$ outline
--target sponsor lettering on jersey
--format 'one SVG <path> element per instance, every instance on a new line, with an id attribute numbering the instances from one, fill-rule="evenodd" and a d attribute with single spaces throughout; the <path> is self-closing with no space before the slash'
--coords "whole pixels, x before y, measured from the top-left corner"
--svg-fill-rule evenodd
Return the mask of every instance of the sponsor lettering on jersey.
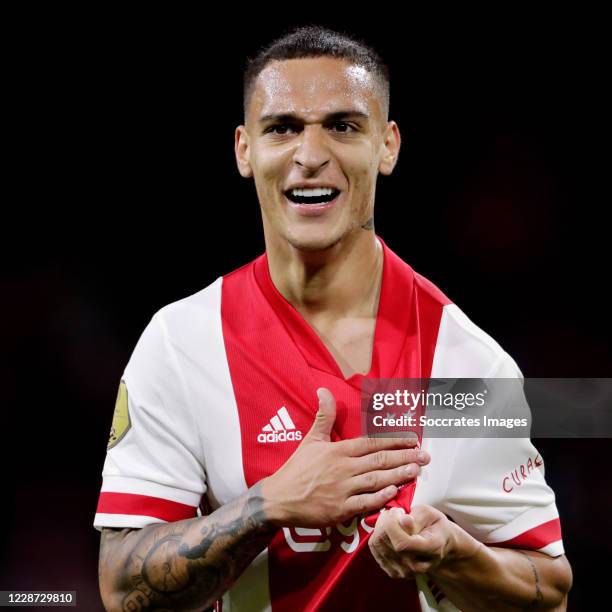
<path id="1" fill-rule="evenodd" d="M 542 457 L 538 454 L 532 459 L 531 456 L 525 464 L 521 464 L 514 468 L 515 469 L 503 478 L 502 485 L 503 490 L 507 493 L 511 493 L 515 487 L 521 486 L 523 483 L 529 476 L 533 470 L 543 465 Z"/>
<path id="2" fill-rule="evenodd" d="M 275 443 L 291 441 L 298 441 L 302 440 L 302 432 L 297 429 L 286 408 L 283 405 L 277 412 L 262 429 L 261 433 L 258 434 L 257 439 L 258 443 Z"/>
<path id="3" fill-rule="evenodd" d="M 360 540 L 375 529 L 365 522 L 365 516 L 354 517 L 348 522 L 335 524 L 335 530 L 330 527 L 317 528 L 287 527 L 283 528 L 285 539 L 290 548 L 296 553 L 325 552 L 333 548 L 338 547 L 348 554 L 353 553 L 358 547 Z"/>

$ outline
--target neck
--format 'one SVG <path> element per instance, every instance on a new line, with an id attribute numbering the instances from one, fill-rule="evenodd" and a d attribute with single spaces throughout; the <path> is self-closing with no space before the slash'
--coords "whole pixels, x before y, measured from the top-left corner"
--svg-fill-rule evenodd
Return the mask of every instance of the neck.
<path id="1" fill-rule="evenodd" d="M 266 241 L 268 262 L 271 278 L 278 291 L 298 310 L 308 316 L 322 315 L 333 318 L 347 316 L 375 316 L 378 303 L 378 295 L 381 282 L 383 257 L 382 246 L 377 240 L 373 231 L 359 230 L 356 236 L 346 237 L 328 249 L 321 251 L 305 251 L 294 248 L 286 241 Z"/>

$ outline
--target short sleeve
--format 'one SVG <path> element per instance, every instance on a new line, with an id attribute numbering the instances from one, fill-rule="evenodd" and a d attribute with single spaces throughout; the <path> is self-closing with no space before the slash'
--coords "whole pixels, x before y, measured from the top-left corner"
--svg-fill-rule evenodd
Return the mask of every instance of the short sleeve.
<path id="1" fill-rule="evenodd" d="M 176 355 L 168 339 L 162 310 L 155 314 L 141 336 L 125 369 L 119 388 L 109 443 L 103 470 L 103 481 L 94 523 L 94 527 L 125 527 L 140 528 L 152 523 L 169 522 L 196 517 L 201 498 L 206 490 L 206 484 L 201 445 L 186 385 L 180 371 Z"/>
<path id="2" fill-rule="evenodd" d="M 452 469 L 441 509 L 470 534 L 488 545 L 536 550 L 554 557 L 563 554 L 560 520 L 553 491 L 545 480 L 543 459 L 529 438 L 475 438 L 458 440 L 452 463 Z M 509 378 L 518 377 L 522 384 L 522 376 L 514 361 L 506 355 L 492 377 L 499 378 Z"/>

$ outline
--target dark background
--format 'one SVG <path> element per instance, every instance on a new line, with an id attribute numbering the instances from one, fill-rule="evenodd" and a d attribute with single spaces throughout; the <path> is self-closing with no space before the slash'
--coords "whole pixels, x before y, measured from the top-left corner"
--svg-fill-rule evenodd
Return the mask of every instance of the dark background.
<path id="1" fill-rule="evenodd" d="M 7 200 L 3 226 L 4 297 L 2 303 L 5 391 L 3 536 L 0 551 L 0 589 L 77 589 L 80 609 L 98 609 L 96 564 L 99 537 L 92 527 L 107 438 L 119 380 L 138 337 L 156 310 L 201 288 L 264 251 L 254 186 L 238 176 L 233 157 L 233 130 L 241 120 L 241 73 L 245 57 L 290 25 L 313 21 L 359 34 L 377 48 L 390 65 L 392 80 L 391 116 L 399 122 L 404 142 L 395 175 L 379 182 L 375 229 L 393 250 L 440 288 L 515 358 L 526 377 L 612 377 L 608 306 L 610 125 L 605 40 L 598 15 L 467 15 L 424 18 L 415 14 L 333 18 L 270 17 L 270 7 L 224 20 L 204 14 L 35 13 L 5 24 L 15 38 L 9 46 L 6 97 L 12 108 L 5 118 L 17 137 L 11 140 Z M 610 552 L 609 440 L 536 440 L 546 462 L 546 477 L 556 491 L 568 557 L 575 571 L 569 609 L 581 610 L 604 596 L 602 578 Z"/>

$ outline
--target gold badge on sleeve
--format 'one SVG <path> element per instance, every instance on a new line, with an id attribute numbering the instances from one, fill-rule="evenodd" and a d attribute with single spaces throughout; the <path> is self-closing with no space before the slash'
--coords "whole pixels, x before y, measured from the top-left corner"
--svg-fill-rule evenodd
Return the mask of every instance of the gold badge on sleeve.
<path id="1" fill-rule="evenodd" d="M 125 382 L 122 380 L 120 383 L 115 406 L 113 418 L 107 450 L 109 450 L 118 444 L 126 434 L 130 428 L 131 424 L 128 408 L 128 394 Z"/>

